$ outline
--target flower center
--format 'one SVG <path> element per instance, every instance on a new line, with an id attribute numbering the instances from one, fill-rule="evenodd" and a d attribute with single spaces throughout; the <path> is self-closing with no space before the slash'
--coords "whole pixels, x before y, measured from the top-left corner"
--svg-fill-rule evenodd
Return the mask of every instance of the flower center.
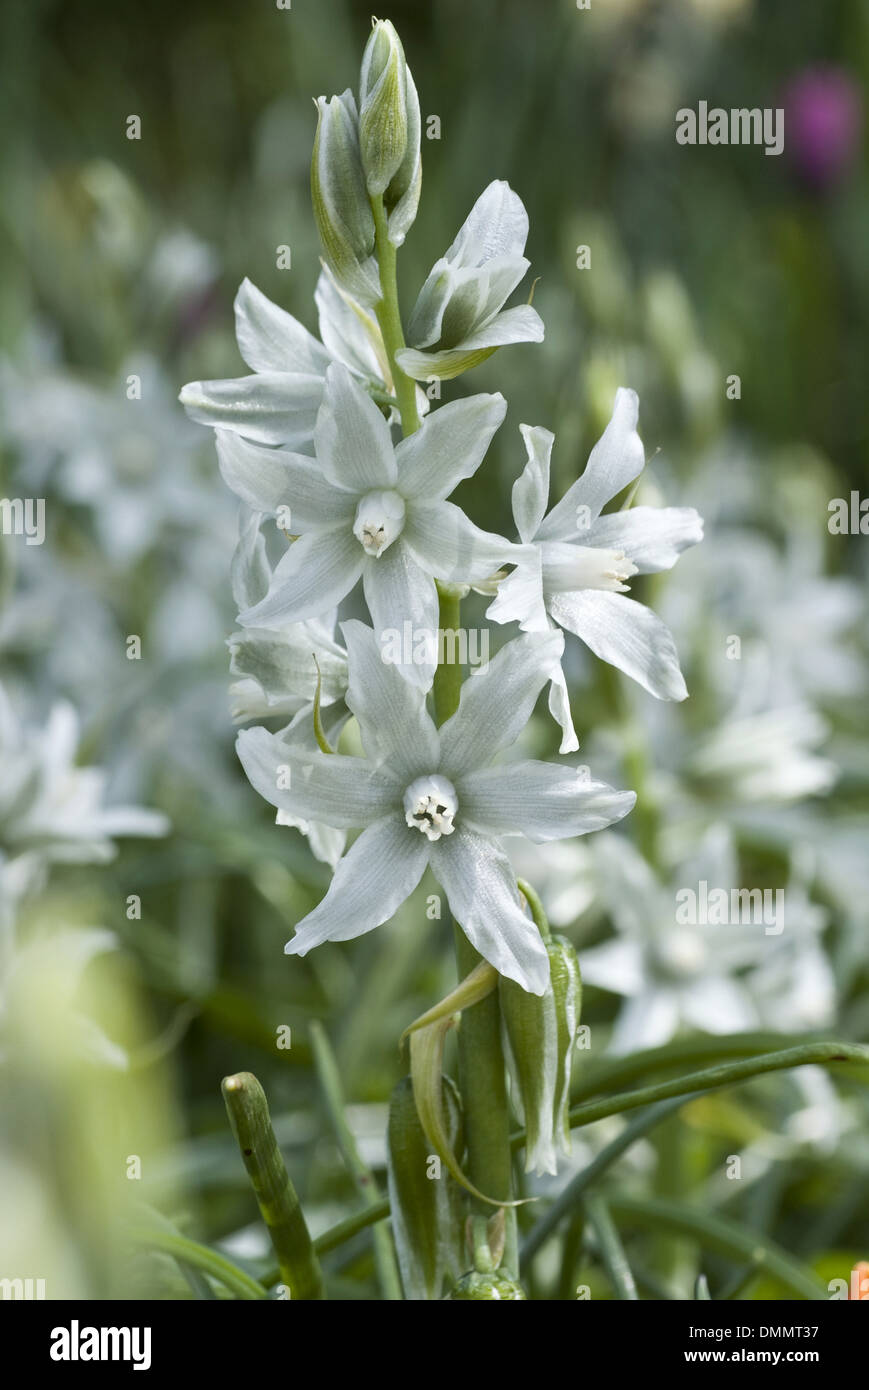
<path id="1" fill-rule="evenodd" d="M 543 581 L 546 592 L 568 592 L 591 589 L 625 592 L 627 587 L 626 581 L 638 572 L 636 566 L 620 551 L 578 545 L 568 542 L 552 542 L 543 548 Z"/>
<path id="2" fill-rule="evenodd" d="M 405 519 L 405 501 L 396 491 L 387 489 L 370 492 L 361 498 L 358 504 L 353 529 L 354 534 L 368 554 L 378 557 L 401 533 Z"/>
<path id="3" fill-rule="evenodd" d="M 458 808 L 458 799 L 454 787 L 446 778 L 433 774 L 416 779 L 405 791 L 403 802 L 407 826 L 418 828 L 431 841 L 436 841 L 443 835 L 450 835 L 454 829 L 453 820 Z"/>

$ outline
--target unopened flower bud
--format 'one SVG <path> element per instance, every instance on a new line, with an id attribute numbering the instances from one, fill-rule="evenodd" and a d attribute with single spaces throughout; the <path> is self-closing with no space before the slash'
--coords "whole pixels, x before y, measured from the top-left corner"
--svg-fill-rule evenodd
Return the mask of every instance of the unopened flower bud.
<path id="1" fill-rule="evenodd" d="M 571 1073 L 574 1045 L 581 1018 L 582 984 L 579 965 L 575 949 L 568 939 L 560 935 L 554 935 L 546 945 L 550 963 L 550 979 L 554 997 L 557 1029 L 557 1063 L 554 1102 L 554 1137 L 565 1153 L 570 1153 L 570 1135 L 569 1114 Z"/>
<path id="2" fill-rule="evenodd" d="M 395 1086 L 390 1101 L 388 1129 L 388 1185 L 393 1231 L 405 1297 L 411 1300 L 440 1299 L 444 1278 L 455 1279 L 462 1264 L 462 1224 L 461 1191 L 432 1151 L 418 1116 L 410 1077 L 405 1077 Z M 457 1090 L 449 1078 L 442 1077 L 443 1099 L 449 1139 L 454 1151 L 461 1151 L 461 1108 Z"/>
<path id="3" fill-rule="evenodd" d="M 383 196 L 388 218 L 388 236 L 395 246 L 401 245 L 416 213 L 421 180 L 420 117 L 417 93 L 398 35 L 390 21 L 375 21 L 362 61 L 360 76 L 360 104 L 359 127 L 361 159 L 367 188 L 372 197 Z"/>
<path id="4" fill-rule="evenodd" d="M 542 996 L 530 993 L 511 980 L 501 976 L 499 983 L 500 1002 L 511 1074 L 511 1092 L 517 1111 L 526 1128 L 526 1171 L 555 1174 L 557 1170 L 554 1142 L 555 1091 L 558 1068 L 558 1029 L 554 991 L 551 982 Z"/>
<path id="5" fill-rule="evenodd" d="M 373 215 L 365 185 L 360 154 L 357 110 L 352 92 L 348 89 L 343 95 L 317 99 L 319 117 L 312 158 L 311 180 L 313 208 L 326 262 L 339 282 L 362 304 L 373 305 L 380 297 L 379 277 L 374 252 L 375 232 Z"/>
<path id="6" fill-rule="evenodd" d="M 509 1301 L 527 1301 L 527 1297 L 521 1286 L 505 1272 L 487 1273 L 473 1271 L 462 1276 L 447 1297 L 449 1301 L 478 1300 Z"/>

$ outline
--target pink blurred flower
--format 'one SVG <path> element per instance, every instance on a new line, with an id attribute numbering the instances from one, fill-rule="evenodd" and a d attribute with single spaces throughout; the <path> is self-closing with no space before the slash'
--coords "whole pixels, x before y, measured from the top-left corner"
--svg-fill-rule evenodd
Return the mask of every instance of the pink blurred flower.
<path id="1" fill-rule="evenodd" d="M 785 110 L 786 150 L 800 177 L 815 190 L 824 191 L 839 181 L 852 163 L 860 143 L 862 120 L 862 102 L 859 88 L 853 77 L 844 69 L 830 65 L 806 69 L 792 79 L 785 91 L 782 104 Z"/>

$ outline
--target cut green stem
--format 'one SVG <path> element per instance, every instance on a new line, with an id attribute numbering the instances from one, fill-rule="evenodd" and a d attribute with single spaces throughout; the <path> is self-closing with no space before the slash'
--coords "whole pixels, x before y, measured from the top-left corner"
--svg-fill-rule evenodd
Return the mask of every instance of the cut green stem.
<path id="1" fill-rule="evenodd" d="M 230 1122 L 278 1261 L 282 1282 L 289 1288 L 292 1299 L 313 1300 L 324 1298 L 322 1275 L 298 1197 L 291 1182 L 272 1127 L 266 1097 L 260 1084 L 251 1073 L 243 1072 L 223 1079 L 222 1090 Z"/>

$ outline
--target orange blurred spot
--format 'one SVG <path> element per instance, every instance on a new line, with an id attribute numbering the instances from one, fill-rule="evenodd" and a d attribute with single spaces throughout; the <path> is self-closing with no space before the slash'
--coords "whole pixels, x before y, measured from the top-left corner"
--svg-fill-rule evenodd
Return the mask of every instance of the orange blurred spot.
<path id="1" fill-rule="evenodd" d="M 849 1301 L 869 1300 L 869 1261 L 861 1261 L 852 1268 L 849 1295 Z"/>

